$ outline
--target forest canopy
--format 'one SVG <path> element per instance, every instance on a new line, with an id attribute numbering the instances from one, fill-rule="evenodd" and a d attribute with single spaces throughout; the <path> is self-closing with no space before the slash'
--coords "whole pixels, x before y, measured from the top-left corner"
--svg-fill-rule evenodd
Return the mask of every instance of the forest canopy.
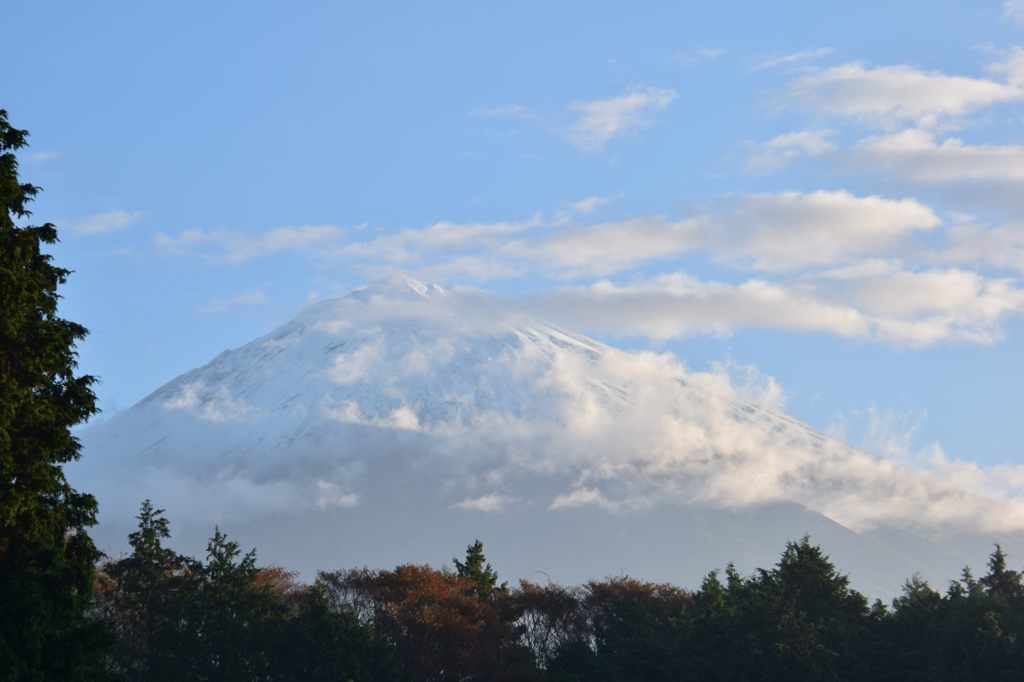
<path id="1" fill-rule="evenodd" d="M 892 604 L 870 603 L 808 537 L 786 544 L 776 565 L 744 577 L 731 566 L 709 573 L 696 589 L 617 576 L 571 586 L 522 580 L 509 587 L 486 560 L 483 543 L 476 539 L 452 568 L 408 564 L 389 569 L 354 568 L 319 572 L 310 585 L 280 566 L 259 566 L 254 550 L 247 553 L 215 528 L 203 561 L 169 550 L 170 524 L 161 511 L 146 500 L 138 514 L 138 529 L 130 535 L 131 554 L 100 565 L 93 618 L 109 627 L 115 638 L 106 660 L 110 675 L 127 680 L 581 680 L 1017 680 L 1024 665 L 1024 582 L 998 545 L 991 554 L 986 575 L 976 579 L 967 569 L 942 592 L 912 577 Z"/>

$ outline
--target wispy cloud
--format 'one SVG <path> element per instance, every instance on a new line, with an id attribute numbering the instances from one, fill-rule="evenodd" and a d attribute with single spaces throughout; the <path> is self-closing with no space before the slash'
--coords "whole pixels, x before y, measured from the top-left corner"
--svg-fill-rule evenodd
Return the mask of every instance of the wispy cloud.
<path id="1" fill-rule="evenodd" d="M 346 244 L 332 255 L 338 256 L 368 258 L 385 258 L 393 262 L 414 261 L 425 252 L 447 249 L 463 249 L 489 245 L 497 246 L 513 235 L 526 231 L 540 224 L 540 218 L 536 216 L 526 221 L 503 221 L 475 223 L 437 222 L 420 229 L 406 229 L 364 240 L 354 240 Z"/>
<path id="2" fill-rule="evenodd" d="M 33 151 L 23 155 L 24 160 L 29 163 L 38 164 L 57 159 L 63 156 L 63 152 L 39 150 L 40 151 Z"/>
<path id="3" fill-rule="evenodd" d="M 570 209 L 579 214 L 588 215 L 592 214 L 614 201 L 615 197 L 604 197 L 595 195 L 591 195 L 570 205 Z"/>
<path id="4" fill-rule="evenodd" d="M 941 221 L 930 208 L 914 200 L 854 195 L 843 190 L 805 193 L 791 192 L 726 196 L 686 218 L 674 219 L 664 216 L 635 216 L 607 222 L 587 222 L 560 215 L 553 220 L 537 215 L 528 220 L 485 223 L 438 223 L 376 236 L 357 231 L 350 234 L 330 226 L 278 229 L 260 233 L 191 230 L 175 236 L 157 235 L 158 248 L 233 262 L 284 252 L 303 252 L 316 259 L 358 264 L 361 268 L 398 269 L 454 275 L 483 276 L 534 273 L 558 279 L 613 275 L 648 263 L 669 260 L 691 251 L 704 250 L 721 262 L 737 268 L 769 272 L 783 272 L 847 263 L 863 256 L 884 253 L 915 233 L 935 228 Z M 602 200 L 591 198 L 577 208 L 593 208 Z"/>
<path id="5" fill-rule="evenodd" d="M 686 66 L 692 66 L 702 62 L 715 60 L 726 54 L 727 50 L 723 48 L 697 48 L 676 54 L 671 57 L 671 61 L 678 64 Z"/>
<path id="6" fill-rule="evenodd" d="M 821 333 L 911 347 L 924 347 L 944 342 L 991 343 L 1001 338 L 1004 318 L 1024 311 L 1024 294 L 1010 279 L 992 279 L 958 269 L 911 271 L 891 262 L 869 267 L 837 271 L 787 283 L 754 278 L 738 284 L 700 280 L 681 273 L 638 280 L 625 286 L 603 281 L 593 285 L 563 288 L 537 297 L 531 303 L 539 313 L 574 328 L 607 334 L 667 339 L 707 333 L 722 335 L 746 328 L 758 328 Z"/>
<path id="7" fill-rule="evenodd" d="M 540 233 L 533 238 L 512 241 L 502 248 L 501 255 L 534 264 L 534 268 L 551 276 L 562 278 L 613 274 L 653 260 L 665 260 L 699 246 L 701 218 L 672 221 L 662 216 L 646 216 L 589 225 L 577 225 L 563 229 Z"/>
<path id="8" fill-rule="evenodd" d="M 934 229 L 941 221 L 930 208 L 912 199 L 892 199 L 875 196 L 860 197 L 844 191 L 724 196 L 705 210 L 675 221 L 665 216 L 637 216 L 609 222 L 581 223 L 573 221 L 537 222 L 511 231 L 506 223 L 474 227 L 470 234 L 489 234 L 489 241 L 476 243 L 477 255 L 492 263 L 501 262 L 517 272 L 532 272 L 560 279 L 611 275 L 654 262 L 669 262 L 685 253 L 700 250 L 733 267 L 769 272 L 785 272 L 849 262 L 870 254 L 884 253 L 918 232 Z M 431 234 L 433 227 L 411 234 L 401 233 L 362 245 L 351 245 L 346 251 L 364 258 L 375 255 L 393 264 L 415 267 L 426 251 L 414 246 Z M 450 251 L 437 253 L 441 258 L 452 259 Z M 431 244 L 441 243 L 439 239 L 428 239 Z"/>
<path id="9" fill-rule="evenodd" d="M 940 269 L 906 270 L 899 262 L 890 262 L 875 268 L 852 268 L 822 273 L 816 283 L 821 295 L 836 300 L 846 301 L 874 317 L 874 332 L 877 337 L 913 347 L 922 347 L 949 340 L 986 344 L 1002 339 L 1002 322 L 1008 315 L 1020 313 L 1024 305 L 1024 293 L 1012 278 L 995 278 L 956 268 Z"/>
<path id="10" fill-rule="evenodd" d="M 711 212 L 711 224 L 700 240 L 721 259 L 727 262 L 747 262 L 754 270 L 779 272 L 851 261 L 868 254 L 883 253 L 913 233 L 935 228 L 941 221 L 929 207 L 912 199 L 893 199 L 877 196 L 857 196 L 845 191 L 819 191 L 810 193 L 789 192 L 731 197 L 720 201 Z"/>
<path id="11" fill-rule="evenodd" d="M 318 508 L 322 510 L 333 508 L 351 508 L 357 506 L 359 502 L 359 495 L 343 488 L 335 483 L 319 479 L 315 481 L 315 503 Z"/>
<path id="12" fill-rule="evenodd" d="M 577 487 L 568 492 L 557 495 L 549 506 L 550 510 L 568 509 L 591 506 L 603 509 L 607 511 L 617 511 L 621 505 L 606 498 L 601 490 L 591 487 Z"/>
<path id="13" fill-rule="evenodd" d="M 807 62 L 825 58 L 831 55 L 835 50 L 830 47 L 818 47 L 805 49 L 789 53 L 772 55 L 763 59 L 754 67 L 759 70 L 788 66 Z"/>
<path id="14" fill-rule="evenodd" d="M 1004 75 L 1008 83 L 1012 86 L 1018 88 L 1024 87 L 1024 48 L 1018 47 L 1015 47 L 1003 53 L 1003 60 L 989 65 L 987 69 L 991 72 Z"/>
<path id="15" fill-rule="evenodd" d="M 1019 26 L 1024 26 L 1024 0 L 1005 0 L 1003 7 L 1003 19 Z"/>
<path id="16" fill-rule="evenodd" d="M 926 130 L 910 129 L 889 135 L 865 138 L 851 150 L 849 155 L 857 164 L 875 173 L 880 173 L 905 181 L 925 184 L 982 181 L 1020 183 L 1024 182 L 1024 147 L 1011 145 L 971 145 L 952 137 L 937 141 L 933 133 Z"/>
<path id="17" fill-rule="evenodd" d="M 218 314 L 223 313 L 233 308 L 261 305 L 267 302 L 268 298 L 264 292 L 259 290 L 251 290 L 242 292 L 228 298 L 216 298 L 212 299 L 201 308 L 201 312 L 208 314 Z"/>
<path id="18" fill-rule="evenodd" d="M 514 104 L 491 107 L 476 108 L 470 111 L 469 115 L 474 117 L 508 119 L 529 119 L 536 118 L 535 114 L 525 107 L 521 105 Z"/>
<path id="19" fill-rule="evenodd" d="M 485 223 L 437 223 L 381 235 L 365 230 L 342 231 L 336 228 L 284 228 L 263 233 L 186 232 L 174 238 L 164 237 L 166 247 L 229 262 L 293 251 L 375 276 L 399 270 L 448 281 L 535 277 L 557 288 L 528 301 L 533 311 L 581 330 L 665 339 L 695 334 L 726 334 L 750 327 L 830 334 L 909 347 L 922 347 L 945 342 L 993 343 L 1001 338 L 1004 320 L 1024 312 L 1024 299 L 1015 277 L 989 275 L 985 268 L 1018 270 L 1024 262 L 1018 225 L 994 229 L 961 223 L 947 228 L 932 208 L 914 199 L 856 195 L 845 190 L 726 195 L 682 218 L 654 215 L 590 222 L 584 210 L 602 202 L 598 197 L 585 198 L 576 215 L 558 211 L 552 219 L 537 214 L 528 220 Z M 333 371 L 337 384 L 359 383 L 367 365 L 377 361 L 372 344 Z M 735 274 L 705 281 L 685 274 L 690 259 L 715 261 Z M 210 313 L 259 300 L 216 300 L 206 307 Z M 337 408 L 338 417 L 361 424 L 365 417 Z"/>
<path id="20" fill-rule="evenodd" d="M 676 92 L 671 89 L 648 87 L 609 99 L 573 102 L 569 108 L 578 114 L 577 120 L 566 133 L 567 140 L 581 151 L 596 152 L 603 150 L 606 144 L 614 138 L 652 124 L 651 115 L 664 109 L 676 98 Z"/>
<path id="21" fill-rule="evenodd" d="M 192 382 L 181 385 L 173 395 L 161 404 L 165 409 L 173 411 L 183 411 L 203 421 L 217 423 L 234 423 L 243 421 L 258 414 L 259 410 L 233 395 L 225 385 L 211 386 L 201 382 Z"/>
<path id="22" fill-rule="evenodd" d="M 758 171 L 778 170 L 801 157 L 814 157 L 834 151 L 836 146 L 829 141 L 833 133 L 829 130 L 810 130 L 787 133 L 777 136 L 765 142 L 752 145 L 751 152 L 746 161 L 747 170 Z"/>
<path id="23" fill-rule="evenodd" d="M 101 235 L 129 228 L 143 216 L 143 212 L 137 211 L 114 210 L 93 214 L 80 220 L 68 222 L 67 227 L 71 233 L 77 236 L 92 236 Z"/>
<path id="24" fill-rule="evenodd" d="M 519 501 L 518 498 L 494 493 L 490 493 L 482 496 L 472 498 L 468 498 L 452 504 L 449 508 L 467 511 L 475 511 L 493 513 L 505 511 L 509 506 L 514 504 Z"/>
<path id="25" fill-rule="evenodd" d="M 347 230 L 331 225 L 306 225 L 294 227 L 283 227 L 260 233 L 249 233 L 240 231 L 191 229 L 174 236 L 159 232 L 154 239 L 155 245 L 164 252 L 180 254 L 199 254 L 234 262 L 241 262 L 264 256 L 285 252 L 312 252 L 338 245 L 345 235 Z"/>
<path id="26" fill-rule="evenodd" d="M 936 262 L 963 265 L 992 267 L 1001 270 L 1013 270 L 1024 275 L 1024 223 L 1016 222 L 994 228 L 973 224 L 956 225 L 948 230 L 945 243 L 929 254 L 929 258 Z"/>
<path id="27" fill-rule="evenodd" d="M 787 106 L 797 106 L 824 113 L 853 118 L 865 123 L 887 127 L 908 123 L 923 127 L 935 126 L 940 120 L 954 118 L 994 104 L 1022 100 L 1024 91 L 1014 86 L 986 79 L 949 75 L 933 71 L 923 71 L 906 65 L 871 67 L 858 63 L 848 63 L 801 77 L 789 86 L 785 99 Z"/>

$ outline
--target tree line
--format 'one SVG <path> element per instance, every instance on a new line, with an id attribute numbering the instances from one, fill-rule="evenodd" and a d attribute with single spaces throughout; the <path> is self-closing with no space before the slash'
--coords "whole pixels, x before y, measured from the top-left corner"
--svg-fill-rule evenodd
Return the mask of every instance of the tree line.
<path id="1" fill-rule="evenodd" d="M 477 540 L 450 569 L 408 564 L 391 569 L 357 568 L 319 572 L 310 585 L 278 566 L 258 566 L 254 552 L 245 553 L 216 529 L 203 562 L 168 550 L 168 520 L 147 501 L 140 510 L 138 529 L 129 536 L 131 554 L 100 564 L 90 617 L 107 628 L 112 641 L 103 661 L 109 679 L 146 680 L 558 681 L 763 680 L 1020 680 L 1024 674 L 1024 581 L 1020 572 L 1008 568 L 1004 552 L 996 545 L 985 576 L 975 580 L 968 569 L 942 593 L 913 577 L 892 604 L 870 603 L 807 537 L 786 545 L 776 565 L 743 577 L 732 567 L 709 573 L 696 590 L 620 576 L 570 586 L 521 580 L 514 587 L 500 581 Z"/>

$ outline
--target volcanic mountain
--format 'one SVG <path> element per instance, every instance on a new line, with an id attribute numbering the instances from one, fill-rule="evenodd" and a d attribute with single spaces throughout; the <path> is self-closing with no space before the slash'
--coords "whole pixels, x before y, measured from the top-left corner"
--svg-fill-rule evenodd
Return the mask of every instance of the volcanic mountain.
<path id="1" fill-rule="evenodd" d="M 68 470 L 74 484 L 100 498 L 99 543 L 113 556 L 125 548 L 135 511 L 144 497 L 167 510 L 178 548 L 198 553 L 215 524 L 268 561 L 303 572 L 359 565 L 390 566 L 404 562 L 443 563 L 477 537 L 483 540 L 489 557 L 505 578 L 550 576 L 563 583 L 621 573 L 693 586 L 708 571 L 733 561 L 742 572 L 773 564 L 785 542 L 808 533 L 869 594 L 891 594 L 917 570 L 941 586 L 967 563 L 980 564 L 995 541 L 1023 549 L 1024 512 L 1018 504 L 947 476 L 874 457 L 820 433 L 781 411 L 770 381 L 741 382 L 725 368 L 694 372 L 669 353 L 627 352 L 532 319 L 477 291 L 448 289 L 394 276 L 340 298 L 312 304 L 283 326 L 163 385 L 136 405 L 82 431 L 83 460 Z"/>

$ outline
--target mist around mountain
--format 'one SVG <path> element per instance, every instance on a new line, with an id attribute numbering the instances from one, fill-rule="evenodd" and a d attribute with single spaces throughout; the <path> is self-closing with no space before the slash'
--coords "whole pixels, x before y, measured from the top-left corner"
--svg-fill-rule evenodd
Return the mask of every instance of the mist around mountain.
<path id="1" fill-rule="evenodd" d="M 915 571 L 941 584 L 967 563 L 976 564 L 999 541 L 1013 557 L 1024 547 L 1024 507 L 994 472 L 943 461 L 926 470 L 876 457 L 828 437 L 786 414 L 775 382 L 743 368 L 718 367 L 695 372 L 671 354 L 623 351 L 534 319 L 524 311 L 473 289 L 449 290 L 400 276 L 382 280 L 342 298 L 312 304 L 283 326 L 163 385 L 133 407 L 83 430 L 84 457 L 68 471 L 77 485 L 98 495 L 102 515 L 94 536 L 110 555 L 118 556 L 140 500 L 150 498 L 174 519 L 182 549 L 198 554 L 215 523 L 265 559 L 311 576 L 316 569 L 426 561 L 439 566 L 470 538 L 484 538 L 496 568 L 512 578 L 546 575 L 565 584 L 620 574 L 695 586 L 710 568 L 734 562 L 741 572 L 771 564 L 785 542 L 809 534 L 868 595 L 892 595 Z"/>

